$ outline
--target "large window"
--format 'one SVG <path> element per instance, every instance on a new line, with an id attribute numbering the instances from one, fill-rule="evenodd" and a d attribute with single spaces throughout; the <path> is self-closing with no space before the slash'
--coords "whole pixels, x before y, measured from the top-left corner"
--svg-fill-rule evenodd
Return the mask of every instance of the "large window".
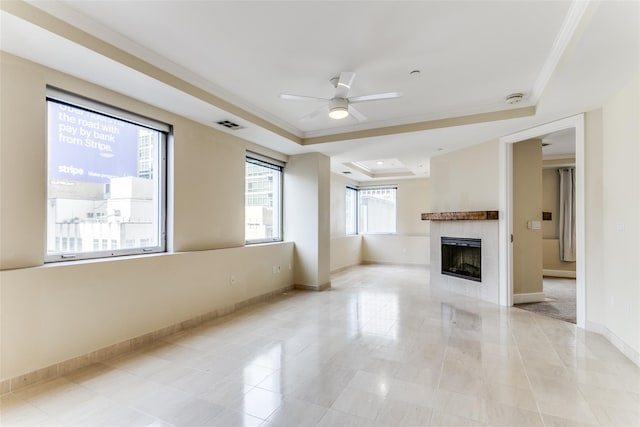
<path id="1" fill-rule="evenodd" d="M 345 212 L 346 225 L 345 229 L 346 231 L 346 235 L 354 235 L 358 233 L 357 224 L 357 211 L 358 202 L 357 198 L 358 192 L 357 188 L 347 186 L 346 189 Z"/>
<path id="2" fill-rule="evenodd" d="M 47 92 L 48 124 L 47 232 L 46 261 L 94 258 L 165 251 L 165 163 L 166 142 L 170 127 L 164 124 L 50 88 Z"/>
<path id="3" fill-rule="evenodd" d="M 385 186 L 383 187 L 366 187 L 358 189 L 358 209 L 359 219 L 358 224 L 359 232 L 364 234 L 371 233 L 396 233 L 396 197 L 397 187 L 393 186 Z"/>
<path id="4" fill-rule="evenodd" d="M 245 189 L 245 240 L 249 243 L 262 243 L 282 240 L 282 177 L 283 163 L 252 153 L 248 153 L 246 160 Z"/>

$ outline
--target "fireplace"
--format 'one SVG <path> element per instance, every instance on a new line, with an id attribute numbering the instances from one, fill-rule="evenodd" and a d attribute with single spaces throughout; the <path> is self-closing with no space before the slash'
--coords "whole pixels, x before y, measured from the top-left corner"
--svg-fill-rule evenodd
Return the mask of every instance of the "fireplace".
<path id="1" fill-rule="evenodd" d="M 447 275 L 478 282 L 481 282 L 481 239 L 446 237 L 441 237 L 441 274 Z"/>

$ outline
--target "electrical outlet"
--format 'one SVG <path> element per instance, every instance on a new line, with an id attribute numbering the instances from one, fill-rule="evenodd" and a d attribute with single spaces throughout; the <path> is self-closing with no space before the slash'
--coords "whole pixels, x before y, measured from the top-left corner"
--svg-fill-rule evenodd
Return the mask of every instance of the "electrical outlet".
<path id="1" fill-rule="evenodd" d="M 236 283 L 236 276 L 232 274 L 233 275 L 230 275 L 229 281 L 230 285 L 235 285 Z"/>
<path id="2" fill-rule="evenodd" d="M 278 264 L 277 269 L 277 270 L 278 275 L 281 271 L 281 268 Z"/>
<path id="3" fill-rule="evenodd" d="M 277 272 L 277 266 L 273 265 L 272 268 L 272 274 L 276 274 Z"/>

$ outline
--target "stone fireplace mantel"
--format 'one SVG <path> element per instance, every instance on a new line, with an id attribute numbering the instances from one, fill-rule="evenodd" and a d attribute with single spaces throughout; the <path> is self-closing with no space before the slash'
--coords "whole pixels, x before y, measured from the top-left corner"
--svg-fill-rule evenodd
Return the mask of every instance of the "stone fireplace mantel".
<path id="1" fill-rule="evenodd" d="M 493 211 L 470 211 L 448 212 L 424 213 L 421 214 L 421 220 L 442 221 L 467 220 L 498 220 L 498 210 Z"/>

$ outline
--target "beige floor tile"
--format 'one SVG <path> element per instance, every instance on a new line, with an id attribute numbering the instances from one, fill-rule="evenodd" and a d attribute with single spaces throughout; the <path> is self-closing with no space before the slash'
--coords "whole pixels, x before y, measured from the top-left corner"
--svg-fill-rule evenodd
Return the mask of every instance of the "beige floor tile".
<path id="1" fill-rule="evenodd" d="M 423 426 L 429 426 L 432 414 L 432 409 L 417 405 L 398 401 L 391 399 L 386 399 L 379 410 L 375 421 L 382 425 L 395 427 L 400 426 L 414 427 Z"/>
<path id="2" fill-rule="evenodd" d="M 486 400 L 526 410 L 537 412 L 537 405 L 532 391 L 527 387 L 516 387 L 495 383 L 485 382 L 483 395 Z"/>
<path id="3" fill-rule="evenodd" d="M 486 401 L 486 415 L 488 424 L 495 427 L 506 427 L 519 426 L 523 427 L 527 426 L 536 427 L 544 427 L 544 423 L 540 415 L 537 411 L 532 411 L 518 408 L 490 401 Z"/>
<path id="4" fill-rule="evenodd" d="M 219 426 L 253 427 L 257 427 L 264 423 L 264 420 L 261 419 L 242 412 L 236 411 L 229 409 L 225 409 L 212 420 L 212 425 Z"/>
<path id="5" fill-rule="evenodd" d="M 0 425 L 7 426 L 34 426 L 57 425 L 62 425 L 62 422 L 55 419 L 49 414 L 24 400 L 18 398 L 11 394 L 7 394 L 0 397 Z"/>
<path id="6" fill-rule="evenodd" d="M 312 403 L 327 408 L 331 407 L 332 405 L 350 381 L 350 377 L 345 376 L 321 375 L 311 380 L 302 382 L 290 393 L 290 397 Z"/>
<path id="7" fill-rule="evenodd" d="M 435 408 L 440 413 L 458 416 L 478 422 L 483 423 L 486 421 L 486 412 L 483 400 L 479 397 L 471 396 L 458 393 L 440 390 L 437 393 Z"/>
<path id="8" fill-rule="evenodd" d="M 233 407 L 236 403 L 241 401 L 246 393 L 253 389 L 254 387 L 244 384 L 241 380 L 228 378 L 216 383 L 211 389 L 200 394 L 199 397 L 212 403 L 227 407 Z"/>
<path id="9" fill-rule="evenodd" d="M 363 418 L 371 420 L 375 420 L 378 412 L 385 398 L 379 395 L 366 392 L 355 389 L 345 388 L 330 408 Z"/>
<path id="10" fill-rule="evenodd" d="M 370 427 L 374 425 L 373 421 L 368 419 L 359 417 L 332 409 L 329 409 L 317 425 L 317 427 Z"/>
<path id="11" fill-rule="evenodd" d="M 634 427 L 640 425 L 640 408 L 636 406 L 624 408 L 619 407 L 613 407 L 596 404 L 591 404 L 590 408 L 600 425 L 613 427 L 624 426 Z M 595 424 L 594 420 L 589 422 Z"/>
<path id="12" fill-rule="evenodd" d="M 264 426 L 279 427 L 312 427 L 316 425 L 329 409 L 311 403 L 295 399 L 285 399 L 280 406 L 274 413 L 270 415 Z"/>
<path id="13" fill-rule="evenodd" d="M 477 421 L 465 418 L 454 414 L 437 411 L 433 411 L 430 427 L 481 427 L 484 425 Z"/>
<path id="14" fill-rule="evenodd" d="M 546 414 L 542 414 L 543 419 L 546 427 L 592 427 L 600 424 L 588 424 L 582 423 L 575 421 L 553 416 Z M 602 425 L 608 425 L 607 423 Z"/>
<path id="15" fill-rule="evenodd" d="M 357 371 L 353 378 L 349 382 L 346 386 L 353 389 L 385 397 L 389 392 L 390 386 L 393 379 L 385 376 L 378 375 L 363 371 Z"/>
<path id="16" fill-rule="evenodd" d="M 265 420 L 281 406 L 283 398 L 281 394 L 258 388 L 253 388 L 242 396 L 240 400 L 233 404 L 233 409 L 261 419 Z"/>

